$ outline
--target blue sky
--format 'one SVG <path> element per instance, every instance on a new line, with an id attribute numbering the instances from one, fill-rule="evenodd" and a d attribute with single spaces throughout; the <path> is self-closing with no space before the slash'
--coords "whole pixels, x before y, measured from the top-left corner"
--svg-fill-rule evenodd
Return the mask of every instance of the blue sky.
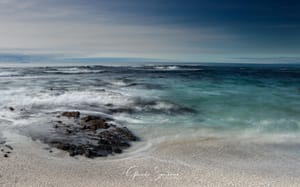
<path id="1" fill-rule="evenodd" d="M 174 0 L 113 0 L 109 1 L 99 0 L 0 0 L 0 62 L 70 62 L 74 61 L 91 62 L 129 61 L 158 62 L 226 62 L 288 63 L 300 62 L 300 3 L 296 1 L 260 0 L 245 1 L 239 0 L 230 0 L 226 1 L 216 0 L 188 0 L 184 1 Z"/>

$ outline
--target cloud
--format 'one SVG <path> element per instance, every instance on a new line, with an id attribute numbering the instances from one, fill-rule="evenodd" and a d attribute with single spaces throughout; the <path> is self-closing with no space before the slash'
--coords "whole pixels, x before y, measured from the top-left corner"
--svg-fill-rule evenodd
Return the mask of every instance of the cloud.
<path id="1" fill-rule="evenodd" d="M 234 37 L 226 33 L 219 33 L 217 28 L 206 27 L 196 28 L 183 27 L 176 25 L 151 25 L 116 21 L 116 16 L 121 19 L 120 13 L 109 12 L 111 6 L 103 1 L 97 4 L 98 9 L 93 8 L 89 5 L 82 4 L 77 1 L 72 1 L 73 3 L 66 1 L 33 0 L 29 1 L 11 0 L 13 1 L 2 1 L 0 8 L 0 22 L 1 26 L 0 35 L 0 48 L 2 52 L 11 51 L 16 53 L 37 54 L 55 54 L 64 55 L 68 57 L 117 57 L 130 58 L 175 59 L 186 57 L 192 54 L 215 52 L 215 49 L 208 44 L 213 42 L 215 43 L 229 41 Z M 127 16 L 126 19 L 132 19 Z"/>
<path id="2" fill-rule="evenodd" d="M 22 63 L 39 62 L 49 62 L 49 60 L 52 60 L 56 58 L 54 56 L 44 55 L 34 55 L 16 54 L 12 54 L 6 53 L 8 54 L 3 53 L 1 54 L 0 55 L 0 62 L 3 63 Z"/>
<path id="3" fill-rule="evenodd" d="M 137 58 L 123 57 L 119 58 L 113 57 L 105 57 L 83 58 L 73 58 L 57 55 L 49 55 L 45 54 L 33 55 L 29 55 L 13 53 L 4 53 L 0 54 L 0 64 L 15 63 L 13 64 L 24 63 L 34 63 L 32 64 L 41 63 L 93 63 L 111 63 L 132 62 L 130 63 L 139 62 L 141 63 L 146 62 L 164 62 L 168 60 L 164 59 L 159 59 L 141 58 Z"/>
<path id="4" fill-rule="evenodd" d="M 199 1 L 193 0 L 184 3 L 178 0 L 168 1 L 152 0 L 154 1 L 134 0 L 115 1 L 93 0 L 0 0 L 0 53 L 32 55 L 57 55 L 66 58 L 118 58 L 161 59 L 187 61 L 219 60 L 223 58 L 232 59 L 237 56 L 256 56 L 262 53 L 271 55 L 293 55 L 299 53 L 300 37 L 296 34 L 299 28 L 295 22 L 299 17 L 299 12 L 285 16 L 285 12 L 280 12 L 276 5 L 280 2 L 268 3 L 256 1 L 246 4 L 242 1 L 232 0 L 226 3 L 215 1 L 203 0 Z M 283 9 L 293 13 L 295 8 L 291 6 Z M 285 23 L 277 22 L 284 19 Z M 275 29 L 271 25 L 278 25 Z M 274 8 L 269 10 L 269 6 Z"/>

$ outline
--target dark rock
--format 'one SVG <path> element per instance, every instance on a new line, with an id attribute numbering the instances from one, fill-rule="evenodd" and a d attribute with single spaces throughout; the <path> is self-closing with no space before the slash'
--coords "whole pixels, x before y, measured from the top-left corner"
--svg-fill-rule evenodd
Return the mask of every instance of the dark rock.
<path id="1" fill-rule="evenodd" d="M 66 129 L 66 132 L 70 134 L 73 132 L 72 130 L 68 129 Z"/>
<path id="2" fill-rule="evenodd" d="M 122 151 L 120 148 L 116 148 L 115 147 L 114 152 L 119 154 L 123 152 Z"/>
<path id="3" fill-rule="evenodd" d="M 81 119 L 81 125 L 85 126 L 84 127 L 84 128 L 88 128 L 93 130 L 102 129 L 106 129 L 110 127 L 108 123 L 107 124 L 107 120 L 112 120 L 110 119 L 105 119 L 101 117 L 97 116 L 93 116 L 90 115 L 86 116 L 82 118 Z"/>
<path id="4" fill-rule="evenodd" d="M 127 139 L 131 141 L 137 141 L 137 137 L 134 135 L 125 127 L 121 128 L 119 127 L 115 129 L 116 133 L 120 135 L 125 136 L 125 139 Z"/>
<path id="5" fill-rule="evenodd" d="M 12 107 L 9 107 L 10 112 L 11 111 L 12 111 L 16 110 Z"/>
<path id="6" fill-rule="evenodd" d="M 131 114 L 135 112 L 136 112 L 134 108 L 112 108 L 108 110 L 112 113 L 127 113 Z"/>
<path id="7" fill-rule="evenodd" d="M 112 143 L 106 139 L 100 139 L 98 142 L 98 144 L 103 145 L 109 145 Z"/>
<path id="8" fill-rule="evenodd" d="M 62 115 L 63 116 L 70 118 L 79 118 L 80 116 L 80 112 L 76 111 L 71 111 L 73 112 L 63 112 Z"/>
<path id="9" fill-rule="evenodd" d="M 40 139 L 46 143 L 51 146 L 68 152 L 70 156 L 83 155 L 89 158 L 107 156 L 114 153 L 122 153 L 122 149 L 130 147 L 130 141 L 136 141 L 137 137 L 125 127 L 119 127 L 113 124 L 107 122 L 107 120 L 113 120 L 97 116 L 88 115 L 83 117 L 79 120 L 74 120 L 73 124 L 58 123 L 54 125 L 55 131 L 54 130 L 55 135 L 50 137 Z"/>
<path id="10" fill-rule="evenodd" d="M 7 154 L 3 154 L 5 155 L 3 156 L 7 158 L 9 156 Z"/>
<path id="11" fill-rule="evenodd" d="M 86 116 L 81 118 L 81 121 L 86 122 L 88 122 L 92 120 L 101 120 L 102 118 L 98 116 L 94 116 L 88 115 Z"/>
<path id="12" fill-rule="evenodd" d="M 102 129 L 106 129 L 110 127 L 109 126 L 106 122 L 105 120 L 101 119 L 93 119 L 95 120 L 91 120 L 87 122 L 89 128 L 93 130 L 96 130 L 100 128 Z"/>
<path id="13" fill-rule="evenodd" d="M 13 150 L 13 147 L 9 145 L 6 145 L 4 146 L 11 150 Z"/>

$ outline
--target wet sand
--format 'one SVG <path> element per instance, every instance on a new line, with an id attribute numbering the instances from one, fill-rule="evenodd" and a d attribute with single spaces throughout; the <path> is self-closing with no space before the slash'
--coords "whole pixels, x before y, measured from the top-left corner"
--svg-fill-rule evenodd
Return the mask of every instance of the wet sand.
<path id="1" fill-rule="evenodd" d="M 265 146 L 261 149 L 255 149 L 260 146 L 254 142 L 246 143 L 241 142 L 236 144 L 221 138 L 201 137 L 193 137 L 185 140 L 169 141 L 154 143 L 146 148 L 142 145 L 138 145 L 134 146 L 128 150 L 124 154 L 102 158 L 90 159 L 82 157 L 71 157 L 64 152 L 53 148 L 52 154 L 45 148 L 47 146 L 38 142 L 34 142 L 23 136 L 13 134 L 9 134 L 8 143 L 15 148 L 8 158 L 0 156 L 0 186 L 73 186 L 80 186 L 84 187 L 91 186 L 297 186 L 300 184 L 299 173 L 299 159 L 291 157 L 291 155 L 285 156 L 280 152 L 272 157 Z M 266 151 L 259 154 L 264 149 Z M 274 164 L 271 168 L 269 164 Z M 283 164 L 292 164 L 287 166 Z"/>

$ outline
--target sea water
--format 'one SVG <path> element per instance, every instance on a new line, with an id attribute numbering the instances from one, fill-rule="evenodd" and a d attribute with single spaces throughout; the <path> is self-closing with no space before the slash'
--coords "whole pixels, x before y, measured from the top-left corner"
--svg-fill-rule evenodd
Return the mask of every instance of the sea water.
<path id="1" fill-rule="evenodd" d="M 284 137 L 287 142 L 293 141 L 293 145 L 299 145 L 300 131 L 300 65 L 248 65 L 220 64 L 216 65 L 202 64 L 194 64 L 190 65 L 156 65 L 124 66 L 96 66 L 24 67 L 0 67 L 0 132 L 9 131 L 22 134 L 40 133 L 51 126 L 55 117 L 52 113 L 66 111 L 80 111 L 84 113 L 97 113 L 111 116 L 121 124 L 125 125 L 141 138 L 141 142 L 151 142 L 177 139 L 181 137 L 227 136 L 256 137 L 271 137 L 271 141 Z M 297 152 L 299 146 L 289 146 Z"/>

